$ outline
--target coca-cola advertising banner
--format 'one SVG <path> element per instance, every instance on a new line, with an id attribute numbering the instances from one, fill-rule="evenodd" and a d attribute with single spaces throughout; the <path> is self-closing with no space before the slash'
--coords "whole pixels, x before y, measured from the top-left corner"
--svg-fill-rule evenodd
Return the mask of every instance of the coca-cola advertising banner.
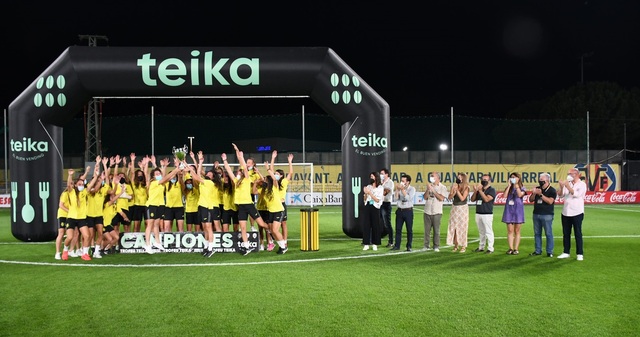
<path id="1" fill-rule="evenodd" d="M 638 196 L 640 191 L 615 191 L 611 192 L 609 191 L 603 192 L 587 191 L 584 198 L 585 204 L 636 204 L 640 203 Z M 495 205 L 504 205 L 506 201 L 506 196 L 501 192 L 497 192 L 495 200 Z M 529 196 L 528 194 L 523 197 L 524 204 L 534 204 L 529 201 Z M 564 200 L 557 196 L 555 202 L 557 204 L 563 204 Z"/>

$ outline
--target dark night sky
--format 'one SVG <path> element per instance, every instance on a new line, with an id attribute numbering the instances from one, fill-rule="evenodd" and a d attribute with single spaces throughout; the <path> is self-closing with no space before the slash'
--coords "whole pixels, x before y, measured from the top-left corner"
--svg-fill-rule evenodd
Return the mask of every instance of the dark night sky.
<path id="1" fill-rule="evenodd" d="M 583 1 L 562 0 L 454 1 L 395 2 L 347 4 L 343 1 L 291 2 L 260 2 L 257 6 L 235 1 L 208 1 L 205 5 L 189 2 L 147 1 L 73 2 L 62 5 L 56 1 L 38 4 L 28 1 L 3 3 L 1 24 L 3 55 L 3 89 L 0 95 L 0 104 L 5 108 L 70 45 L 87 45 L 78 38 L 79 34 L 106 35 L 110 46 L 326 46 L 331 48 L 390 104 L 392 116 L 447 115 L 452 105 L 458 115 L 502 117 L 510 110 L 527 101 L 544 98 L 581 80 L 580 56 L 591 51 L 593 55 L 585 59 L 584 81 L 614 81 L 627 88 L 637 87 L 640 70 L 640 1 L 591 0 Z M 262 113 L 280 113 L 279 107 L 262 106 Z"/>

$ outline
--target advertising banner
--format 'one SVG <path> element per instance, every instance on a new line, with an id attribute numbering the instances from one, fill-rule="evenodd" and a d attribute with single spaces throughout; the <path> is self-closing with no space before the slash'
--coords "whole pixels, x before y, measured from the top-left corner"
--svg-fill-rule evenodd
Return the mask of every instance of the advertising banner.
<path id="1" fill-rule="evenodd" d="M 160 235 L 160 243 L 165 249 L 165 253 L 199 253 L 203 252 L 205 240 L 203 232 L 162 232 Z M 239 253 L 238 247 L 242 241 L 241 236 L 241 232 L 215 232 L 213 244 L 216 253 Z M 145 233 L 141 232 L 130 232 L 126 233 L 120 233 L 119 248 L 119 252 L 128 254 L 145 253 Z M 259 243 L 258 240 L 258 232 L 247 232 L 249 244 L 250 248 L 257 252 Z M 154 252 L 159 253 L 159 249 L 153 248 Z"/>
<path id="2" fill-rule="evenodd" d="M 600 192 L 588 191 L 585 196 L 585 204 L 640 204 L 640 191 L 612 191 Z M 341 205 L 341 193 L 335 192 L 324 193 L 318 192 L 312 193 L 287 193 L 286 201 L 287 205 L 296 206 L 305 206 L 312 200 L 315 205 Z M 424 191 L 417 191 L 413 201 L 413 205 L 424 205 L 425 201 L 423 197 Z M 506 199 L 502 191 L 496 193 L 495 205 L 505 205 Z M 528 201 L 529 195 L 525 195 L 523 198 L 525 204 L 533 204 Z M 557 197 L 555 204 L 563 204 L 563 200 Z M 445 198 L 444 205 L 451 205 L 451 200 Z M 391 204 L 396 205 L 395 200 Z M 473 204 L 470 200 L 468 204 Z"/>
<path id="3" fill-rule="evenodd" d="M 551 177 L 551 184 L 557 187 L 557 181 L 565 179 L 569 170 L 574 167 L 578 169 L 585 180 L 589 191 L 619 191 L 621 187 L 621 175 L 620 164 L 590 164 L 588 168 L 583 164 L 456 164 L 453 169 L 458 173 L 466 173 L 470 184 L 479 184 L 482 174 L 488 174 L 492 179 L 492 186 L 499 191 L 506 188 L 510 173 L 517 172 L 527 188 L 538 185 L 537 181 L 540 173 L 549 173 Z M 315 165 L 313 178 L 305 167 L 295 166 L 290 188 L 298 188 L 309 185 L 307 181 L 313 179 L 315 192 L 324 190 L 328 192 L 340 192 L 340 188 L 343 178 L 341 165 Z M 424 191 L 430 172 L 437 172 L 441 177 L 441 182 L 449 188 L 455 179 L 455 175 L 451 173 L 452 166 L 448 164 L 392 164 L 390 170 L 390 177 L 396 183 L 400 182 L 400 178 L 404 174 L 410 175 L 412 179 L 411 184 L 419 191 Z M 372 168 L 371 171 L 380 171 L 382 168 Z"/>

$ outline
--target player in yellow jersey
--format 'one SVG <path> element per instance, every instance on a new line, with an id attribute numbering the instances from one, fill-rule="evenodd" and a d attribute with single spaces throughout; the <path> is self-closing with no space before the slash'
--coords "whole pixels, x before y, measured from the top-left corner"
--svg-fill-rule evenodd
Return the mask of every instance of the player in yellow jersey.
<path id="1" fill-rule="evenodd" d="M 288 249 L 286 244 L 280 231 L 280 228 L 284 214 L 285 209 L 280 199 L 280 196 L 277 191 L 278 189 L 278 181 L 272 168 L 265 161 L 265 166 L 269 175 L 264 180 L 262 191 L 262 198 L 264 199 L 268 209 L 271 228 L 270 229 L 271 233 L 278 244 L 279 248 L 276 254 L 284 254 Z"/>
<path id="2" fill-rule="evenodd" d="M 102 241 L 104 244 L 103 254 L 110 254 L 110 250 L 118 243 L 119 236 L 114 230 L 113 222 L 115 217 L 118 212 L 117 206 L 116 204 L 118 197 L 115 193 L 115 189 L 109 189 L 104 199 L 103 209 L 104 227 L 103 236 Z"/>
<path id="3" fill-rule="evenodd" d="M 242 242 L 237 249 L 244 255 L 249 254 L 254 248 L 249 247 L 247 231 L 247 218 L 251 217 L 257 222 L 259 226 L 268 229 L 268 226 L 260 216 L 252 199 L 251 194 L 252 189 L 251 187 L 252 183 L 247 169 L 247 165 L 244 159 L 243 152 L 239 150 L 237 146 L 232 143 L 233 146 L 240 164 L 243 175 L 232 179 L 235 185 L 234 202 L 238 208 L 238 219 L 241 232 Z M 226 170 L 229 175 L 232 176 L 233 172 L 227 161 L 227 157 L 225 153 L 221 156 Z"/>
<path id="4" fill-rule="evenodd" d="M 286 195 L 289 183 L 291 181 L 293 174 L 293 154 L 289 153 L 288 156 L 288 162 L 289 170 L 286 177 L 284 171 L 280 169 L 276 170 L 274 176 L 278 184 L 277 192 L 284 208 L 284 214 L 282 220 L 282 235 L 286 245 L 288 240 L 287 218 Z M 274 163 L 277 156 L 277 151 L 274 150 L 272 154 L 271 167 L 270 165 L 271 170 L 274 170 Z"/>
<path id="5" fill-rule="evenodd" d="M 166 203 L 163 217 L 164 227 L 163 232 L 172 232 L 174 219 L 175 220 L 178 233 L 179 232 L 183 232 L 184 219 L 183 188 L 183 180 L 181 172 L 169 180 L 169 182 L 165 183 L 165 199 Z"/>
<path id="6" fill-rule="evenodd" d="M 235 185 L 232 180 L 228 173 L 223 171 L 223 198 L 222 196 L 223 203 L 221 220 L 222 228 L 222 232 L 230 232 L 229 224 L 233 225 L 233 231 L 237 232 L 239 230 L 238 226 L 238 211 L 237 206 L 234 202 Z"/>
<path id="7" fill-rule="evenodd" d="M 56 239 L 56 252 L 54 256 L 56 260 L 61 260 L 61 254 L 60 250 L 63 238 L 65 233 L 69 203 L 68 191 L 66 188 L 61 194 L 59 198 L 59 205 L 57 213 L 58 225 L 58 233 Z"/>
<path id="8" fill-rule="evenodd" d="M 67 188 L 69 199 L 69 208 L 67 216 L 67 227 L 66 231 L 67 237 L 65 240 L 62 255 L 62 260 L 68 260 L 69 247 L 73 239 L 74 228 L 78 228 L 82 236 L 82 253 L 81 258 L 84 260 L 91 260 L 89 253 L 90 233 L 86 223 L 87 209 L 87 191 L 85 188 L 84 175 L 74 181 L 73 176 L 74 172 L 73 168 L 68 170 Z M 92 179 L 86 187 L 90 189 L 98 178 L 95 174 Z M 85 172 L 90 169 L 88 166 Z"/>
<path id="9" fill-rule="evenodd" d="M 163 174 L 160 168 L 155 167 L 147 179 L 148 192 L 148 196 L 145 220 L 145 251 L 149 254 L 153 254 L 152 246 L 162 251 L 166 250 L 161 243 L 160 233 L 159 229 L 161 225 L 162 215 L 161 207 L 165 206 L 164 195 L 164 183 L 168 181 L 176 175 L 180 170 L 176 164 L 176 168 L 167 174 Z M 143 171 L 147 170 L 148 164 L 156 157 L 152 157 L 143 159 Z M 151 235 L 152 231 L 154 236 L 154 244 L 151 243 Z"/>
<path id="10" fill-rule="evenodd" d="M 90 232 L 90 247 L 95 242 L 93 258 L 102 258 L 100 251 L 103 229 L 103 205 L 106 194 L 109 188 L 105 181 L 106 177 L 106 167 L 108 160 L 108 158 L 101 159 L 99 155 L 96 159 L 93 175 L 99 177 L 94 185 L 88 190 L 87 199 L 87 226 Z M 100 173 L 100 166 L 103 165 L 104 169 L 102 173 Z"/>
<path id="11" fill-rule="evenodd" d="M 184 182 L 183 193 L 185 196 L 186 205 L 185 206 L 185 221 L 187 225 L 187 231 L 194 231 L 198 232 L 201 231 L 201 226 L 198 217 L 198 205 L 200 193 L 198 188 L 194 184 L 193 179 L 189 176 Z"/>
<path id="12" fill-rule="evenodd" d="M 253 187 L 254 192 L 257 196 L 257 200 L 256 207 L 260 215 L 270 228 L 271 223 L 269 211 L 266 199 L 265 198 L 264 188 L 266 185 L 265 179 L 262 178 L 254 182 Z M 266 235 L 266 231 L 262 228 L 260 228 L 259 235 L 259 241 L 260 245 L 259 250 L 261 251 L 265 250 L 265 244 L 267 247 L 271 247 L 270 252 L 273 248 L 273 240 L 270 235 Z"/>
<path id="13" fill-rule="evenodd" d="M 190 175 L 195 182 L 197 182 L 200 195 L 198 203 L 198 209 L 199 219 L 202 225 L 204 234 L 206 247 L 203 251 L 203 256 L 210 257 L 215 253 L 214 240 L 214 225 L 216 232 L 222 232 L 220 222 L 221 214 L 219 205 L 221 203 L 219 190 L 222 188 L 222 182 L 214 172 L 214 170 L 210 170 L 202 177 L 201 175 L 202 165 L 204 161 L 204 157 L 201 150 L 198 153 L 198 172 L 194 172 L 193 167 L 189 165 L 185 165 L 188 170 Z"/>

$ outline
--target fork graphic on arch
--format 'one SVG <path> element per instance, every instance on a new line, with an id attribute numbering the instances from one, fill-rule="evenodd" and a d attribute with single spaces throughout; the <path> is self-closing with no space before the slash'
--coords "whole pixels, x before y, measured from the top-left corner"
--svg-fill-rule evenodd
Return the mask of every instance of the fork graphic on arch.
<path id="1" fill-rule="evenodd" d="M 42 202 L 43 218 L 43 222 L 47 222 L 48 220 L 47 203 L 47 199 L 48 199 L 50 195 L 49 190 L 49 182 L 44 181 L 46 182 L 39 182 L 39 197 L 41 198 Z"/>
<path id="2" fill-rule="evenodd" d="M 358 197 L 361 191 L 361 178 L 359 177 L 352 177 L 352 192 L 354 195 L 354 210 L 355 218 L 358 218 L 359 216 L 358 199 L 359 201 Z"/>

